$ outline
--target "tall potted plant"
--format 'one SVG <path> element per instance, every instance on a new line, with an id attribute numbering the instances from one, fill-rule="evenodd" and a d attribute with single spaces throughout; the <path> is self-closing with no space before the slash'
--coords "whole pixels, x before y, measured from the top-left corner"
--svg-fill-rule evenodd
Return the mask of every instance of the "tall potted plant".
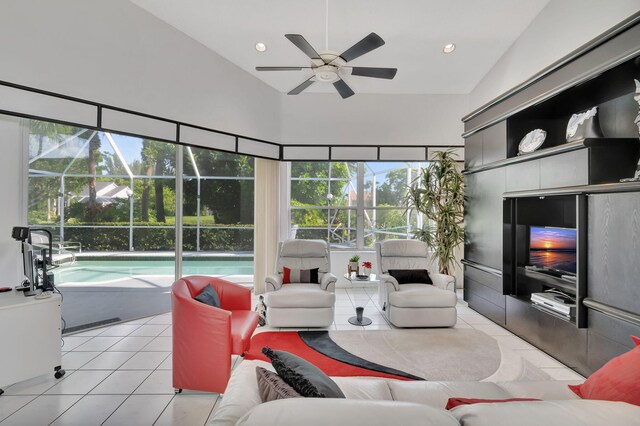
<path id="1" fill-rule="evenodd" d="M 421 170 L 417 178 L 410 184 L 404 202 L 408 215 L 414 212 L 423 214 L 426 219 L 421 229 L 414 232 L 414 237 L 425 242 L 432 251 L 434 260 L 438 261 L 440 273 L 451 275 L 456 263 L 454 250 L 464 239 L 463 227 L 464 189 L 464 179 L 451 150 L 437 152 L 434 161 Z"/>

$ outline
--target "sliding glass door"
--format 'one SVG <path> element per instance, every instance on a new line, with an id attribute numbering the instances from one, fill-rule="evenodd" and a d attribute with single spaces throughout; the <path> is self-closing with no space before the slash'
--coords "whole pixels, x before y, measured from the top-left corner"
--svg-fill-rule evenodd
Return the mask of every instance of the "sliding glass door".
<path id="1" fill-rule="evenodd" d="M 53 236 L 54 277 L 57 287 L 64 296 L 63 311 L 67 333 L 96 326 L 170 311 L 170 287 L 178 275 L 204 275 L 221 277 L 247 285 L 253 284 L 254 162 L 251 157 L 153 140 L 34 120 L 24 120 L 24 128 L 28 129 L 28 223 L 30 227 L 49 230 Z M 176 171 L 181 169 L 182 199 L 177 199 Z M 176 246 L 176 227 L 181 223 L 182 246 Z M 176 270 L 176 252 L 182 252 L 181 273 Z M 178 217 L 177 206 L 183 208 L 182 220 Z"/>
<path id="2" fill-rule="evenodd" d="M 221 277 L 231 281 L 248 285 L 253 285 L 254 191 L 254 161 L 252 157 L 200 148 L 185 146 L 183 157 L 183 242 L 182 275 L 203 275 Z"/>
<path id="3" fill-rule="evenodd" d="M 63 311 L 67 332 L 104 324 L 165 312 L 170 309 L 169 288 L 174 279 L 175 241 L 175 146 L 168 143 L 33 120 L 28 120 L 28 224 L 33 228 L 48 229 L 53 235 L 54 280 L 64 298 Z"/>

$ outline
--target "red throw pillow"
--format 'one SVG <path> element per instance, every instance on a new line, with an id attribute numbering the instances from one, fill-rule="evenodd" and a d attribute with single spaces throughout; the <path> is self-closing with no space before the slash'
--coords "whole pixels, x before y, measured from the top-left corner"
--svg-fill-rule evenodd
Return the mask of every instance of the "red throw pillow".
<path id="1" fill-rule="evenodd" d="M 466 405 L 481 403 L 499 403 L 521 401 L 541 401 L 540 399 L 530 398 L 522 398 L 500 399 L 489 399 L 467 398 L 449 398 L 446 405 L 445 409 L 449 410 L 459 406 Z"/>
<path id="2" fill-rule="evenodd" d="M 581 385 L 569 385 L 569 388 L 581 398 L 591 400 L 602 400 L 624 402 L 640 406 L 640 339 L 632 336 L 633 341 L 638 345 L 629 351 L 619 356 L 612 359 L 594 373 Z"/>

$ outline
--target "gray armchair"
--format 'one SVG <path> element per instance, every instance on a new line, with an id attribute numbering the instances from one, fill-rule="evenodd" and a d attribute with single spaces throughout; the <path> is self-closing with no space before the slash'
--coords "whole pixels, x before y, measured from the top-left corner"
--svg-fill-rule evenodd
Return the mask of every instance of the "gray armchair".
<path id="1" fill-rule="evenodd" d="M 275 274 L 265 278 L 266 290 L 265 303 L 267 307 L 267 323 L 273 327 L 327 327 L 334 321 L 335 287 L 337 277 L 330 272 L 330 248 L 326 241 L 320 240 L 287 240 L 279 243 Z M 283 271 L 284 267 L 292 269 L 319 269 L 319 284 L 311 283 L 297 283 L 283 284 Z"/>
<path id="2" fill-rule="evenodd" d="M 375 244 L 378 265 L 380 272 L 381 288 L 380 301 L 384 311 L 392 324 L 398 327 L 450 327 L 455 325 L 457 320 L 455 284 L 455 278 L 451 276 L 437 273 L 428 273 L 434 285 L 419 283 L 411 283 L 399 284 L 395 278 L 388 274 L 388 270 L 401 269 L 430 269 L 431 264 L 428 249 L 425 243 L 415 240 L 387 240 Z"/>

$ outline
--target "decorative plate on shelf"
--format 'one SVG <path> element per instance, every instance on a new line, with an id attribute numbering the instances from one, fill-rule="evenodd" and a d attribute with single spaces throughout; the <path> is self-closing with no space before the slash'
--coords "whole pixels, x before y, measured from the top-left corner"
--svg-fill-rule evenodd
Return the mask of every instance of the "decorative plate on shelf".
<path id="1" fill-rule="evenodd" d="M 535 129 L 527 134 L 521 141 L 518 148 L 519 150 L 519 154 L 531 153 L 540 147 L 543 143 L 546 137 L 546 131 L 539 129 Z"/>

